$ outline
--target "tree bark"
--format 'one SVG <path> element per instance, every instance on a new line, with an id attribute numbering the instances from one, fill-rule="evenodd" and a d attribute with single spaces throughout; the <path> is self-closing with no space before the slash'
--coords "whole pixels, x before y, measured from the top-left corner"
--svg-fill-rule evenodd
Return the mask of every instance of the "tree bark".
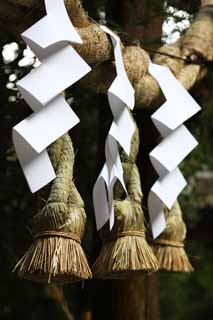
<path id="1" fill-rule="evenodd" d="M 113 320 L 145 320 L 145 294 L 144 277 L 138 277 L 134 279 L 120 280 L 114 281 L 113 290 L 114 288 L 113 296 L 114 300 L 113 307 L 114 305 L 113 312 Z"/>
<path id="2" fill-rule="evenodd" d="M 152 275 L 146 275 L 137 278 L 115 283 L 117 304 L 115 315 L 115 320 L 160 320 L 159 292 L 157 284 L 157 278 L 156 273 Z M 130 0 L 121 1 L 121 27 L 124 32 L 130 34 L 131 38 L 139 39 L 148 43 L 156 42 L 157 44 L 161 44 L 162 29 L 162 25 L 164 17 L 163 1 L 155 2 L 151 2 L 143 0 L 134 0 L 134 3 Z M 140 152 L 138 157 L 140 163 L 142 164 L 140 169 L 142 191 L 147 184 L 144 180 L 144 167 L 147 171 L 147 160 L 144 159 L 144 153 Z M 127 72 L 131 67 L 131 52 L 128 56 L 128 50 L 131 50 L 131 47 L 127 47 L 124 53 L 125 64 Z M 142 131 L 141 144 L 145 141 L 143 136 L 145 128 L 143 127 Z M 138 80 L 130 78 L 133 83 Z M 138 74 L 136 69 L 133 74 Z M 150 125 L 147 133 L 150 132 Z M 133 73 L 133 72 L 129 71 L 129 75 Z M 136 118 L 140 119 L 142 117 L 137 117 L 136 113 Z M 140 70 L 138 65 L 135 67 Z M 143 207 L 145 197 L 144 195 L 143 202 Z M 134 59 L 135 62 L 138 59 Z M 145 76 L 145 71 L 143 71 Z"/>
<path id="3" fill-rule="evenodd" d="M 164 1 L 161 0 L 156 2 L 157 1 L 135 0 L 131 1 L 127 0 L 120 0 L 117 5 L 119 9 L 120 16 L 119 20 L 122 28 L 126 33 L 128 38 L 141 41 L 146 45 L 150 45 L 153 47 L 158 47 L 161 43 L 161 35 L 162 25 L 164 18 Z M 116 19 L 117 20 L 118 13 L 117 12 Z"/>
<path id="4" fill-rule="evenodd" d="M 64 319 L 69 320 L 74 320 L 74 317 L 69 308 L 65 297 L 64 294 L 63 288 L 55 285 L 47 285 L 45 288 L 46 293 L 55 303 L 62 312 L 64 316 Z"/>
<path id="5" fill-rule="evenodd" d="M 146 279 L 146 295 L 145 299 L 146 303 L 146 320 L 160 320 L 160 310 L 159 291 L 159 274 L 157 273 L 153 273 L 155 274 L 148 275 Z"/>

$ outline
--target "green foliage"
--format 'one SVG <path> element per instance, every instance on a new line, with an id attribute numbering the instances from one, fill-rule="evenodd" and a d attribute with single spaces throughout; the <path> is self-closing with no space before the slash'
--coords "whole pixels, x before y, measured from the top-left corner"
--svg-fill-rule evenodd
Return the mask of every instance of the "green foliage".
<path id="1" fill-rule="evenodd" d="M 212 278 L 213 266 L 212 261 L 213 257 L 212 246 L 212 241 L 204 242 L 202 240 L 194 239 L 187 248 L 192 260 L 196 271 L 190 275 L 186 274 L 161 274 L 160 278 L 161 290 L 161 313 L 162 319 L 175 320 L 181 320 L 192 319 L 199 320 L 206 319 L 211 320 L 213 317 L 213 312 L 211 306 L 211 302 L 213 299 L 213 291 Z"/>

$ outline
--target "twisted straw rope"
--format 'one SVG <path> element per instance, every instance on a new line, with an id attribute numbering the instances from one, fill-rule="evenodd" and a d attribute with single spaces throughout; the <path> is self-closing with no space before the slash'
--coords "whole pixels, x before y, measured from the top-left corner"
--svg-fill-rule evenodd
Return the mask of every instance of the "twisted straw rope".
<path id="1" fill-rule="evenodd" d="M 18 269 L 19 276 L 30 280 L 42 282 L 69 283 L 91 278 L 92 276 L 85 254 L 80 244 L 83 236 L 86 220 L 86 215 L 84 209 L 84 203 L 74 184 L 73 179 L 74 152 L 71 140 L 68 134 L 66 134 L 52 145 L 50 149 L 50 156 L 57 173 L 57 178 L 53 181 L 48 199 L 45 205 L 33 219 L 32 231 L 34 235 L 34 240 L 31 246 L 16 266 L 14 270 Z"/>
<path id="2" fill-rule="evenodd" d="M 115 199 L 114 203 L 115 211 L 115 222 L 113 228 L 110 233 L 108 225 L 104 226 L 100 233 L 103 243 L 100 254 L 93 266 L 94 276 L 101 278 L 126 278 L 141 274 L 145 272 L 152 272 L 158 270 L 158 263 L 151 249 L 146 241 L 145 236 L 144 214 L 141 205 L 142 195 L 139 172 L 135 163 L 139 147 L 139 140 L 138 127 L 136 129 L 131 142 L 131 151 L 129 157 L 121 150 L 121 159 L 124 171 L 124 179 L 129 196 L 126 195 L 121 185 L 118 181 L 115 186 Z"/>
<path id="3" fill-rule="evenodd" d="M 55 237 L 55 236 L 57 237 L 61 237 L 71 239 L 79 243 L 80 245 L 81 243 L 81 239 L 76 234 L 72 233 L 59 232 L 53 231 L 48 231 L 40 233 L 39 233 L 33 238 L 36 239 L 46 237 L 52 237 L 50 236 Z"/>
<path id="4" fill-rule="evenodd" d="M 174 247 L 180 248 L 184 248 L 184 243 L 177 241 L 168 240 L 162 239 L 152 240 L 154 239 L 149 239 L 149 242 L 154 245 L 162 245 Z"/>
<path id="5" fill-rule="evenodd" d="M 103 243 L 104 242 L 115 240 L 119 238 L 121 238 L 127 236 L 136 236 L 140 237 L 145 238 L 145 233 L 144 231 L 140 231 L 132 230 L 130 231 L 125 231 L 117 233 L 105 239 L 103 239 Z"/>

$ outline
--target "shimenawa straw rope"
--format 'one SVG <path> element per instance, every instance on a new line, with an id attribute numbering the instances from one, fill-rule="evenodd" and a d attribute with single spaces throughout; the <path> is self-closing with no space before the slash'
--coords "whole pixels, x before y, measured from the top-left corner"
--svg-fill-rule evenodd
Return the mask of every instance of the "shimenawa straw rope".
<path id="1" fill-rule="evenodd" d="M 164 209 L 166 220 L 166 228 L 164 232 L 155 240 L 149 239 L 159 263 L 160 270 L 166 271 L 181 272 L 192 272 L 193 268 L 190 263 L 184 247 L 184 241 L 186 237 L 186 226 L 183 220 L 182 213 L 179 203 L 176 201 L 171 209 L 172 210 Z"/>
<path id="2" fill-rule="evenodd" d="M 86 217 L 83 200 L 77 190 L 73 181 L 74 152 L 71 140 L 68 134 L 66 134 L 52 145 L 49 150 L 50 156 L 56 171 L 57 177 L 53 182 L 48 200 L 44 206 L 33 219 L 32 227 L 32 231 L 34 235 L 34 241 L 29 249 L 15 267 L 20 277 L 40 282 L 67 283 L 78 281 L 91 278 L 91 272 L 85 255 L 81 245 L 81 240 L 83 236 L 86 221 Z"/>
<path id="3" fill-rule="evenodd" d="M 121 185 L 117 182 L 115 189 L 115 199 L 114 203 L 115 209 L 115 222 L 111 233 L 107 224 L 102 229 L 100 233 L 103 243 L 101 251 L 93 267 L 94 276 L 100 278 L 125 278 L 147 272 L 157 271 L 158 267 L 158 263 L 151 249 L 146 241 L 145 236 L 144 216 L 141 205 L 142 196 L 140 180 L 138 169 L 135 163 L 138 152 L 139 144 L 139 139 L 138 130 L 137 128 L 132 139 L 130 156 L 128 158 L 125 153 L 121 151 L 121 158 L 124 171 L 124 179 L 128 193 L 127 197 Z"/>

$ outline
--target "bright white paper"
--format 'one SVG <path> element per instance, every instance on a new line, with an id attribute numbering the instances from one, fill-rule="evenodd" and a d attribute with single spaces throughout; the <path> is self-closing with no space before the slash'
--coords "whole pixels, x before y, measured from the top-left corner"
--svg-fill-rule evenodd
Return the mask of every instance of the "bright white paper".
<path id="1" fill-rule="evenodd" d="M 157 80 L 162 91 L 167 101 L 152 115 L 153 122 L 164 139 L 150 153 L 150 159 L 152 164 L 159 176 L 159 178 L 151 188 L 148 198 L 148 205 L 150 217 L 153 236 L 155 238 L 159 236 L 166 227 L 166 223 L 163 209 L 164 205 L 170 210 L 181 191 L 183 190 L 187 183 L 177 167 L 190 152 L 196 147 L 198 143 L 183 123 L 198 112 L 201 108 L 175 77 L 170 70 L 166 67 L 154 64 L 150 62 L 149 69 L 150 74 Z"/>
<path id="2" fill-rule="evenodd" d="M 181 163 L 184 159 L 198 144 L 196 140 L 184 125 L 181 125 L 164 139 L 160 143 L 157 147 L 152 150 L 150 154 L 150 159 L 154 168 L 157 172 L 160 177 L 165 175 L 172 171 L 177 167 L 177 163 Z"/>
<path id="3" fill-rule="evenodd" d="M 71 46 L 67 46 L 56 52 L 51 55 L 51 56 L 44 59 L 39 67 L 33 70 L 16 84 L 23 97 L 35 112 L 51 101 L 51 100 L 77 81 L 90 71 L 90 68 Z"/>
<path id="4" fill-rule="evenodd" d="M 119 180 L 125 191 L 127 193 L 123 177 L 123 170 L 118 149 L 118 142 L 129 156 L 131 145 L 131 141 L 135 128 L 134 123 L 128 109 L 133 109 L 135 103 L 134 90 L 127 76 L 123 61 L 119 37 L 106 27 L 101 25 L 103 31 L 110 35 L 114 49 L 116 72 L 117 73 L 116 77 L 108 91 L 108 99 L 114 119 L 107 137 L 105 147 L 105 152 L 106 162 L 94 186 L 93 193 L 93 198 L 95 213 L 97 229 L 101 229 L 106 222 L 109 221 L 111 231 L 114 224 L 114 186 L 116 181 Z"/>
<path id="5" fill-rule="evenodd" d="M 47 152 L 45 149 L 79 122 L 78 118 L 72 110 L 61 93 L 88 73 L 91 69 L 87 64 L 71 46 L 70 43 L 82 43 L 82 40 L 73 26 L 68 16 L 63 0 L 45 0 L 47 15 L 34 25 L 22 34 L 23 39 L 34 52 L 40 60 L 41 64 L 38 68 L 33 70 L 25 77 L 18 82 L 17 86 L 22 96 L 34 112 L 31 116 L 21 122 L 13 128 L 13 140 L 17 155 L 29 186 L 32 192 L 36 192 L 55 178 L 55 173 Z"/>
<path id="6" fill-rule="evenodd" d="M 68 42 L 82 44 L 82 40 L 72 24 L 65 7 L 64 0 L 45 0 L 45 3 L 47 15 L 31 27 L 25 31 L 22 35 L 23 39 L 35 53 L 39 60 L 43 60 L 46 55 L 50 53 L 50 50 L 54 52 L 61 46 L 67 46 Z"/>

